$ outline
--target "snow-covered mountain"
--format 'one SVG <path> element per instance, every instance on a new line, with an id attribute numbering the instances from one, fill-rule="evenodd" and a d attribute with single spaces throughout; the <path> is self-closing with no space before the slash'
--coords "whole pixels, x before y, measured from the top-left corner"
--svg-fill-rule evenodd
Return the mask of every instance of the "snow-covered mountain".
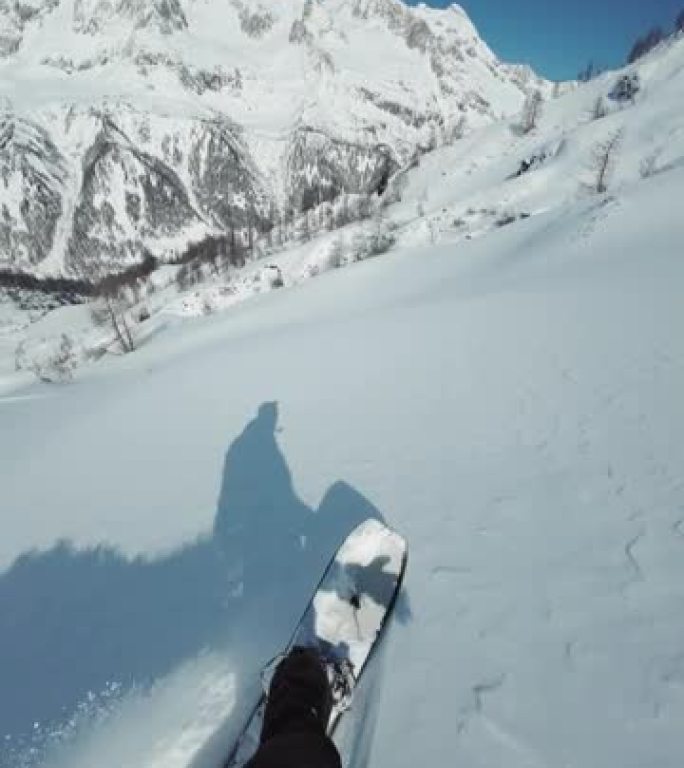
<path id="1" fill-rule="evenodd" d="M 0 267 L 53 274 L 96 275 L 136 262 L 146 249 L 163 258 L 208 234 L 251 226 L 267 230 L 276 216 L 309 208 L 344 193 L 372 193 L 418 152 L 454 134 L 480 126 L 518 110 L 527 92 L 550 87 L 526 67 L 502 64 L 484 43 L 463 10 L 455 5 L 443 11 L 408 7 L 396 0 L 87 0 L 0 0 Z"/>

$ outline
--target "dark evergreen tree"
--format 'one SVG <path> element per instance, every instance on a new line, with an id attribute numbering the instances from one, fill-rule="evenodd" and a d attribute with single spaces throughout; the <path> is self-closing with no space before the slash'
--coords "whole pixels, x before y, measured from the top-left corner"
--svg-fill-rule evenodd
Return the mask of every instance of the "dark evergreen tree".
<path id="1" fill-rule="evenodd" d="M 590 61 L 585 69 L 581 71 L 578 75 L 578 80 L 581 82 L 588 82 L 594 78 L 595 74 L 595 69 L 594 62 Z"/>
<path id="2" fill-rule="evenodd" d="M 630 52 L 628 58 L 628 63 L 633 64 L 651 51 L 665 39 L 665 34 L 661 27 L 653 27 L 646 35 L 637 39 Z"/>
<path id="3" fill-rule="evenodd" d="M 677 17 L 675 23 L 675 32 L 677 33 L 684 32 L 684 10 L 682 10 Z"/>

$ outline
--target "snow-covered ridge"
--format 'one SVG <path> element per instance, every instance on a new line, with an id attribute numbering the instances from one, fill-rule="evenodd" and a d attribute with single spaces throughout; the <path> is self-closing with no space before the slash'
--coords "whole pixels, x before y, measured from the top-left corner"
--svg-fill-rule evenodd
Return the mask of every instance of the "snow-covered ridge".
<path id="1" fill-rule="evenodd" d="M 297 208 L 344 193 L 372 193 L 378 180 L 406 164 L 418 149 L 428 147 L 455 130 L 471 129 L 517 111 L 529 90 L 550 87 L 527 69 L 502 64 L 480 38 L 463 10 L 455 6 L 444 11 L 407 7 L 398 0 L 309 0 L 245 2 L 241 0 L 34 0 L 29 3 L 0 2 L 0 168 L 1 175 L 0 266 L 51 273 L 90 274 L 118 269 L 136 261 L 147 248 L 163 258 L 206 234 L 244 228 L 250 220 L 262 231 L 272 225 L 273 211 Z M 28 130 L 43 137 L 46 151 L 33 152 L 20 137 Z M 164 206 L 174 206 L 173 219 L 159 215 Z"/>

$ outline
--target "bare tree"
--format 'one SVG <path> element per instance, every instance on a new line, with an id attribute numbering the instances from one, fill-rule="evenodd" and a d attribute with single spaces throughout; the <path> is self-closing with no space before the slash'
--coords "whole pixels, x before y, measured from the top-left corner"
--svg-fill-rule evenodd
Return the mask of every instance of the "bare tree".
<path id="1" fill-rule="evenodd" d="M 133 352 L 136 347 L 135 342 L 127 314 L 130 309 L 131 305 L 124 292 L 119 290 L 102 295 L 91 309 L 91 318 L 94 325 L 99 326 L 109 326 L 114 333 L 122 352 L 127 353 Z"/>
<path id="2" fill-rule="evenodd" d="M 249 251 L 251 259 L 254 257 L 254 251 L 255 235 L 253 223 L 253 215 L 251 211 L 248 216 L 247 227 L 247 247 Z"/>
<path id="3" fill-rule="evenodd" d="M 369 194 L 362 194 L 357 201 L 356 210 L 356 214 L 359 220 L 370 219 L 374 212 L 374 207 L 373 202 Z"/>
<path id="4" fill-rule="evenodd" d="M 304 211 L 297 223 L 297 237 L 303 242 L 308 242 L 311 238 L 311 229 L 308 211 Z"/>
<path id="5" fill-rule="evenodd" d="M 267 226 L 267 238 L 268 246 L 271 247 L 275 246 L 278 242 L 278 231 L 277 227 L 278 215 L 278 210 L 274 200 L 269 203 L 268 221 Z"/>
<path id="6" fill-rule="evenodd" d="M 523 134 L 528 134 L 535 130 L 542 113 L 543 107 L 543 98 L 541 92 L 536 90 L 525 99 L 521 115 L 520 128 Z"/>
<path id="7" fill-rule="evenodd" d="M 333 231 L 335 227 L 335 222 L 334 211 L 333 207 L 331 203 L 327 203 L 322 213 L 323 225 L 328 231 Z"/>
<path id="8" fill-rule="evenodd" d="M 658 151 L 651 153 L 642 159 L 640 166 L 640 176 L 644 179 L 650 178 L 658 173 L 657 163 L 659 155 Z"/>
<path id="9" fill-rule="evenodd" d="M 605 101 L 602 96 L 598 96 L 593 105 L 592 110 L 592 120 L 599 120 L 607 116 L 607 110 Z"/>
<path id="10" fill-rule="evenodd" d="M 62 333 L 57 343 L 50 339 L 41 339 L 32 343 L 28 349 L 26 341 L 20 342 L 15 351 L 15 367 L 17 371 L 26 370 L 30 371 L 41 381 L 47 383 L 61 383 L 71 381 L 78 364 L 78 356 L 73 341 L 67 334 Z"/>
<path id="11" fill-rule="evenodd" d="M 284 243 L 283 218 L 280 209 L 274 206 L 273 233 L 273 243 L 278 247 L 282 247 Z"/>
<path id="12" fill-rule="evenodd" d="M 176 285 L 180 291 L 184 291 L 190 288 L 201 280 L 201 276 L 198 263 L 195 261 L 182 265 L 176 274 Z M 108 318 L 105 317 L 105 321 L 104 324 L 106 324 Z"/>
<path id="13" fill-rule="evenodd" d="M 333 223 L 332 225 L 332 229 L 338 229 L 342 227 L 347 223 L 344 207 L 345 205 L 344 200 L 346 196 L 342 195 L 341 199 L 333 205 L 332 214 Z"/>
<path id="14" fill-rule="evenodd" d="M 329 248 L 327 262 L 329 267 L 335 269 L 340 267 L 343 265 L 345 256 L 345 244 L 343 239 L 338 236 L 331 244 Z"/>
<path id="15" fill-rule="evenodd" d="M 231 248 L 231 261 L 234 266 L 244 267 L 246 262 L 245 253 L 245 243 L 242 234 L 233 232 L 233 236 Z"/>
<path id="16" fill-rule="evenodd" d="M 589 186 L 590 189 L 597 194 L 604 194 L 608 189 L 609 182 L 617 161 L 617 156 L 624 138 L 624 130 L 619 130 L 595 147 L 592 154 L 591 168 L 594 176 L 593 180 Z"/>
<path id="17" fill-rule="evenodd" d="M 202 301 L 202 307 L 201 307 L 203 315 L 210 315 L 214 313 L 216 309 L 215 305 L 210 296 L 205 294 Z"/>
<path id="18" fill-rule="evenodd" d="M 435 123 L 430 123 L 427 144 L 427 151 L 429 152 L 433 151 L 437 148 L 439 143 L 438 136 L 438 129 Z"/>
<path id="19" fill-rule="evenodd" d="M 49 380 L 70 381 L 73 377 L 74 370 L 77 366 L 77 357 L 72 339 L 66 334 L 62 332 L 59 345 L 57 349 L 50 359 L 48 372 Z"/>

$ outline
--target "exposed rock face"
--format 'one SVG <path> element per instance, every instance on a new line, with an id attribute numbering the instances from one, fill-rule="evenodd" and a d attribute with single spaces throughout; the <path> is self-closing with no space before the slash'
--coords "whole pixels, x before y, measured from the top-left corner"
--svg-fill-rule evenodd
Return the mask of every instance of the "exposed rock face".
<path id="1" fill-rule="evenodd" d="M 274 22 L 274 17 L 267 9 L 262 6 L 258 6 L 255 8 L 240 0 L 233 0 L 233 4 L 238 11 L 239 16 L 240 26 L 243 32 L 250 37 L 255 38 L 261 38 L 272 29 Z"/>
<path id="2" fill-rule="evenodd" d="M 416 153 L 519 109 L 529 91 L 548 87 L 527 68 L 501 64 L 481 40 L 464 12 L 455 5 L 444 11 L 404 5 L 400 0 L 151 0 L 0 0 L 0 267 L 91 277 L 130 266 L 149 252 L 163 259 L 181 253 L 191 241 L 249 227 L 266 231 L 277 212 L 308 209 L 341 194 L 382 192 L 391 176 Z"/>
<path id="3" fill-rule="evenodd" d="M 73 214 L 73 227 L 66 258 L 70 271 L 89 276 L 101 276 L 109 271 L 124 267 L 144 254 L 146 239 L 153 238 L 178 237 L 190 226 L 199 222 L 200 218 L 189 202 L 185 187 L 173 169 L 156 158 L 141 151 L 127 141 L 112 123 L 106 120 L 103 129 L 87 152 L 83 169 L 83 180 L 78 203 Z"/>
<path id="4" fill-rule="evenodd" d="M 408 25 L 406 30 L 405 37 L 407 46 L 411 49 L 416 49 L 424 53 L 427 51 L 429 44 L 433 37 L 427 23 L 423 20 L 412 20 Z"/>
<path id="5" fill-rule="evenodd" d="M 165 35 L 188 28 L 187 21 L 179 0 L 74 0 L 73 29 L 77 32 L 90 35 L 106 32 L 108 27 L 123 19 L 130 19 L 136 28 L 155 28 Z M 52 0 L 56 5 L 59 0 Z"/>
<path id="6" fill-rule="evenodd" d="M 53 245 L 55 229 L 62 210 L 62 179 L 66 171 L 64 159 L 46 131 L 25 121 L 7 116 L 0 116 L 0 254 L 5 257 L 0 259 L 0 265 L 29 267 L 38 264 L 48 256 Z"/>
<path id="7" fill-rule="evenodd" d="M 362 96 L 379 109 L 397 118 L 407 125 L 416 128 L 420 128 L 427 122 L 431 120 L 438 121 L 438 115 L 427 114 L 422 111 L 414 110 L 398 102 L 386 98 L 381 94 L 375 93 L 367 89 L 361 88 Z"/>
<path id="8" fill-rule="evenodd" d="M 268 207 L 268 192 L 263 186 L 258 171 L 252 163 L 246 148 L 242 146 L 227 124 L 219 121 L 202 125 L 195 135 L 189 160 L 189 170 L 198 201 L 204 212 L 215 224 L 224 229 L 235 228 L 240 229 L 249 225 L 258 226 L 265 223 Z"/>
<path id="9" fill-rule="evenodd" d="M 239 91 L 242 87 L 242 77 L 239 67 L 229 71 L 221 65 L 217 65 L 210 69 L 202 69 L 186 63 L 175 56 L 159 52 L 141 51 L 135 56 L 134 61 L 137 66 L 137 73 L 145 78 L 157 71 L 163 71 L 174 74 L 183 87 L 201 96 L 208 91 L 219 92 L 225 89 Z M 87 65 L 81 64 L 82 69 L 98 66 L 98 61 L 88 61 Z M 65 68 L 63 62 L 48 61 L 48 63 L 61 68 Z M 74 65 L 69 61 L 67 71 L 74 71 Z"/>
<path id="10" fill-rule="evenodd" d="M 22 41 L 24 31 L 32 22 L 36 22 L 44 15 L 49 13 L 59 4 L 60 0 L 23 0 L 19 2 L 15 0 L 0 0 L 0 58 L 11 55 L 17 51 Z"/>
<path id="11" fill-rule="evenodd" d="M 269 196 L 247 150 L 241 143 L 236 126 L 225 119 L 177 121 L 169 119 L 162 124 L 142 113 L 125 111 L 119 116 L 125 129 L 118 124 L 115 112 L 98 116 L 101 125 L 85 155 L 77 204 L 73 213 L 73 225 L 65 256 L 67 271 L 72 274 L 93 276 L 124 268 L 160 243 L 183 243 L 213 232 L 251 227 L 266 228 Z"/>
<path id="12" fill-rule="evenodd" d="M 326 134 L 309 129 L 300 129 L 294 137 L 288 158 L 288 178 L 291 184 L 290 197 L 296 208 L 306 210 L 327 200 L 331 200 L 345 192 L 357 193 L 376 192 L 399 167 L 389 147 L 344 143 L 332 140 Z"/>

